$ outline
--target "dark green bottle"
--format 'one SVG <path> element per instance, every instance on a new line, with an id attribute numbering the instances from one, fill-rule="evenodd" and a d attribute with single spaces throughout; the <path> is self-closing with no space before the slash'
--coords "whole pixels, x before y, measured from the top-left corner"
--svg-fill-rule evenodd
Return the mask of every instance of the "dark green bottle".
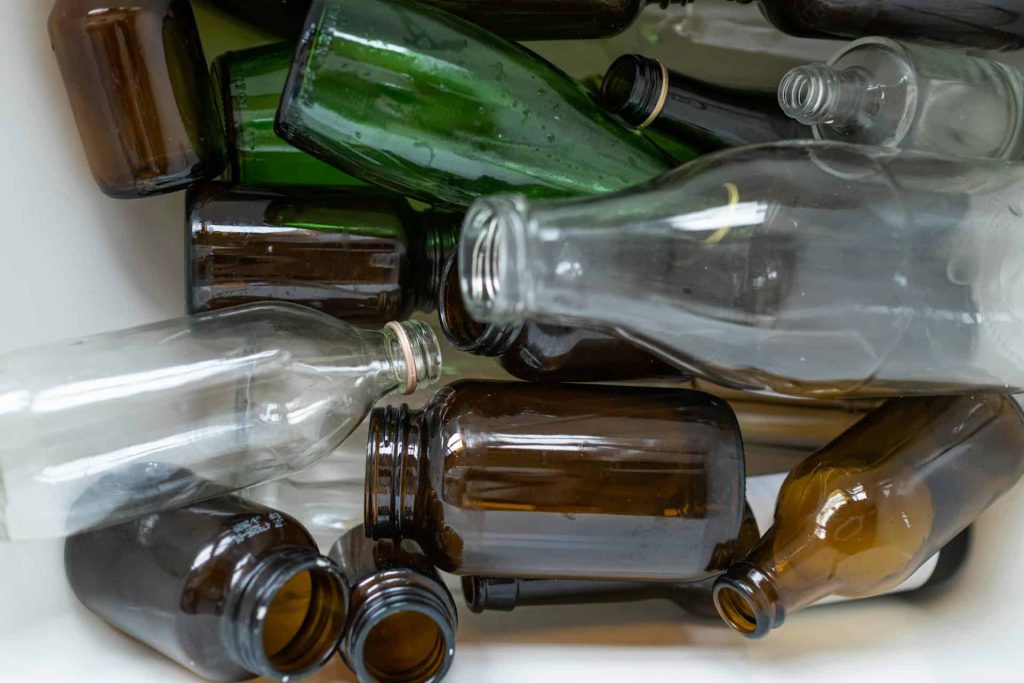
<path id="1" fill-rule="evenodd" d="M 308 186 L 366 186 L 364 182 L 340 171 L 288 144 L 274 132 L 274 121 L 294 52 L 294 44 L 280 43 L 221 55 L 213 63 L 213 80 L 226 131 L 229 162 L 228 180 L 233 183 L 254 186 L 295 185 Z"/>
<path id="2" fill-rule="evenodd" d="M 310 14 L 277 117 L 277 132 L 290 143 L 355 176 L 429 203 L 466 205 L 478 196 L 513 190 L 531 197 L 575 196 L 622 189 L 657 176 L 670 166 L 656 147 L 595 106 L 575 81 L 528 50 L 437 9 L 407 0 L 317 0 Z"/>
<path id="3" fill-rule="evenodd" d="M 226 12 L 253 24 L 266 31 L 285 38 L 294 38 L 299 35 L 312 0 L 205 0 L 209 3 Z"/>

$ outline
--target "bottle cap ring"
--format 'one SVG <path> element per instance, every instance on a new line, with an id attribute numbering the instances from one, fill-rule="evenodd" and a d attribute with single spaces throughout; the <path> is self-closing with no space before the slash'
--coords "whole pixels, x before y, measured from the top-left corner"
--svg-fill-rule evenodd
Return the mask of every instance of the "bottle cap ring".
<path id="1" fill-rule="evenodd" d="M 654 122 L 660 114 L 666 102 L 667 98 L 669 82 L 669 76 L 667 68 L 661 61 L 657 62 L 661 70 L 662 78 L 659 98 L 650 114 L 644 122 L 637 126 L 637 130 L 643 130 Z"/>
<path id="2" fill-rule="evenodd" d="M 402 391 L 403 395 L 413 394 L 417 387 L 417 376 L 414 351 L 413 353 L 412 343 L 407 331 L 400 323 L 393 321 L 386 324 L 385 328 L 393 332 L 399 344 L 404 358 L 406 374 L 405 383 L 404 387 Z"/>

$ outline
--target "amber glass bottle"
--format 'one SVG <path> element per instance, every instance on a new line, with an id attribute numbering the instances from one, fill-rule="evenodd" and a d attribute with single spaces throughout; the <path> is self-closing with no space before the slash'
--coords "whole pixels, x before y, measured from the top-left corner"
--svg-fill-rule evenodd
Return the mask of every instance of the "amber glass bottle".
<path id="1" fill-rule="evenodd" d="M 433 311 L 442 268 L 457 242 L 459 217 L 432 211 L 418 213 L 401 197 L 370 189 L 278 188 L 274 190 L 238 189 L 219 184 L 207 184 L 189 193 L 186 229 L 188 256 L 188 304 L 192 313 L 266 300 L 300 303 L 355 324 L 378 327 L 390 321 L 407 319 L 415 310 Z"/>
<path id="2" fill-rule="evenodd" d="M 438 306 L 440 325 L 447 339 L 459 350 L 481 356 L 495 357 L 508 373 L 522 380 L 540 382 L 575 382 L 616 381 L 662 377 L 686 378 L 682 371 L 659 361 L 649 353 L 618 336 L 597 330 L 536 323 L 529 321 L 511 325 L 480 323 L 469 316 L 464 307 L 458 277 L 457 259 L 453 253 L 445 269 L 438 295 Z"/>
<path id="3" fill-rule="evenodd" d="M 341 568 L 350 588 L 350 619 L 340 649 L 342 657 L 362 683 L 423 683 L 441 681 L 450 668 L 455 652 L 455 639 L 458 623 L 456 606 L 449 590 L 415 542 L 407 540 L 398 543 L 388 540 L 376 542 L 368 538 L 361 524 L 347 532 L 333 546 L 330 556 Z"/>
<path id="4" fill-rule="evenodd" d="M 791 472 L 781 488 L 774 523 L 754 550 L 716 582 L 714 598 L 722 619 L 747 637 L 760 637 L 781 625 L 787 616 L 827 596 L 864 597 L 886 592 L 905 580 L 1019 479 L 1024 469 L 1024 425 L 1020 408 L 1012 397 L 992 394 L 891 400 Z"/>
<path id="5" fill-rule="evenodd" d="M 656 580 L 701 579 L 718 570 L 722 546 L 736 542 L 743 510 L 743 454 L 735 415 L 726 403 L 707 394 L 685 390 L 472 381 L 460 381 L 439 390 L 423 411 L 381 407 L 372 413 L 369 428 L 365 522 L 372 538 L 415 539 L 436 566 L 451 573 L 562 578 L 590 577 Z"/>
<path id="6" fill-rule="evenodd" d="M 65 568 L 73 590 L 85 606 L 104 620 L 206 678 L 227 681 L 262 676 L 278 679 L 293 678 L 314 671 L 329 660 L 342 636 L 347 606 L 347 589 L 338 567 L 318 552 L 310 535 L 293 518 L 234 496 L 225 496 L 192 506 L 148 515 L 133 521 L 69 537 L 65 547 Z"/>
<path id="7" fill-rule="evenodd" d="M 207 67 L 191 7 L 187 0 L 137 0 L 127 3 L 104 0 L 57 0 L 49 19 L 49 33 L 92 172 L 102 191 L 113 197 L 130 198 L 182 189 L 203 178 L 215 177 L 224 167 L 224 143 Z"/>

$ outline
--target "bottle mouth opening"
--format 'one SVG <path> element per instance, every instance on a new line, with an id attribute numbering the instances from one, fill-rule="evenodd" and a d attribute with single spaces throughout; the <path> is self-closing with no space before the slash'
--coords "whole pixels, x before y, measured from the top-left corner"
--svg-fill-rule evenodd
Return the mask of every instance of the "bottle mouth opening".
<path id="1" fill-rule="evenodd" d="M 628 123 L 639 128 L 643 128 L 650 124 L 660 113 L 665 103 L 667 92 L 667 72 L 662 64 L 656 60 L 638 55 L 628 54 L 617 58 L 609 68 L 602 81 L 601 90 L 601 99 L 607 109 L 619 115 Z"/>
<path id="2" fill-rule="evenodd" d="M 405 394 L 412 394 L 416 389 L 432 385 L 440 379 L 443 361 L 439 342 L 431 327 L 422 321 L 413 320 L 388 323 L 386 330 L 393 345 L 392 356 L 396 369 L 400 370 L 402 390 Z"/>
<path id="3" fill-rule="evenodd" d="M 749 638 L 755 639 L 763 637 L 782 624 L 784 615 L 773 586 L 768 578 L 753 566 L 742 562 L 737 565 L 733 565 L 727 572 L 716 580 L 713 589 L 713 600 L 718 614 L 728 625 L 741 634 Z"/>
<path id="4" fill-rule="evenodd" d="M 528 209 L 525 197 L 517 195 L 500 195 L 478 200 L 471 206 L 464 221 L 458 259 L 459 279 L 463 302 L 469 316 L 479 322 L 496 323 L 518 322 L 517 317 L 525 306 L 518 293 L 527 289 L 520 287 L 524 262 L 524 242 Z"/>
<path id="5" fill-rule="evenodd" d="M 834 87 L 833 83 L 836 79 L 832 68 L 823 63 L 806 65 L 795 68 L 786 73 L 780 83 L 778 94 L 778 101 L 784 113 L 804 125 L 816 125 L 826 122 L 829 100 L 828 96 L 830 88 Z"/>
<path id="6" fill-rule="evenodd" d="M 433 610 L 425 606 L 413 606 L 383 616 L 369 626 L 361 644 L 360 660 L 371 680 L 387 683 L 423 683 L 440 680 L 449 668 L 454 652 L 454 641 L 450 629 Z"/>
<path id="7" fill-rule="evenodd" d="M 438 298 L 439 321 L 444 334 L 451 344 L 461 351 L 484 356 L 498 356 L 509 350 L 522 331 L 521 325 L 501 325 L 479 322 L 469 315 L 463 302 L 460 288 L 457 259 L 454 254 L 449 260 L 444 272 Z"/>
<path id="8" fill-rule="evenodd" d="M 758 622 L 755 609 L 749 599 L 739 591 L 730 587 L 725 587 L 715 592 L 715 605 L 721 617 L 734 629 L 745 635 L 751 636 L 758 631 Z"/>

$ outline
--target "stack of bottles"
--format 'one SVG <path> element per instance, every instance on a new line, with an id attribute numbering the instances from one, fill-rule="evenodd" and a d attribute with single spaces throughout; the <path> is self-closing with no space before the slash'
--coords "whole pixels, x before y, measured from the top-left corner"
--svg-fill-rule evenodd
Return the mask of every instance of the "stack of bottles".
<path id="1" fill-rule="evenodd" d="M 767 21 L 791 36 L 855 40 L 826 62 L 798 66 L 781 79 L 777 96 L 702 82 L 639 53 L 622 55 L 596 83 L 579 83 L 513 40 L 607 38 L 670 1 L 214 0 L 212 5 L 284 41 L 207 59 L 187 0 L 56 0 L 48 28 L 91 168 L 101 191 L 119 199 L 186 190 L 187 314 L 180 319 L 9 354 L 0 365 L 0 538 L 66 537 L 66 574 L 81 603 L 101 618 L 209 680 L 297 679 L 338 656 L 363 682 L 438 682 L 454 661 L 459 615 L 440 571 L 459 576 L 469 611 L 668 598 L 692 617 L 718 620 L 749 637 L 762 637 L 810 605 L 934 586 L 952 577 L 967 559 L 971 523 L 1024 474 L 1024 417 L 1011 394 L 1024 390 L 1024 170 L 1024 77 L 1010 66 L 942 47 L 1024 48 L 1024 15 L 1015 2 L 757 1 Z M 365 463 L 365 476 L 302 482 L 300 472 L 343 456 Z M 386 397 L 415 394 L 416 408 Z M 475 355 L 490 369 L 466 371 Z"/>

